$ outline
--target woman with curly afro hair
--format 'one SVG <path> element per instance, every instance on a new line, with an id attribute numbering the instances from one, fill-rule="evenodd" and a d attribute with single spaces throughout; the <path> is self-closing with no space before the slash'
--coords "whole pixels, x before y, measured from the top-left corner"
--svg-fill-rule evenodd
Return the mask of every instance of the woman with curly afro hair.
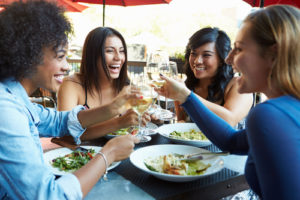
<path id="1" fill-rule="evenodd" d="M 92 158 L 84 167 L 72 173 L 62 176 L 57 179 L 43 159 L 43 153 L 40 142 L 39 137 L 58 137 L 71 135 L 78 145 L 80 141 L 80 137 L 87 128 L 124 112 L 123 105 L 130 98 L 139 98 L 139 95 L 130 92 L 128 88 L 124 88 L 112 102 L 103 106 L 87 110 L 82 106 L 77 106 L 71 111 L 60 112 L 50 108 L 45 108 L 40 105 L 31 103 L 28 97 L 39 87 L 51 91 L 57 91 L 68 68 L 66 57 L 68 46 L 68 35 L 72 33 L 71 25 L 64 15 L 64 10 L 55 4 L 44 1 L 29 1 L 25 3 L 17 2 L 7 6 L 5 10 L 0 12 L 0 142 L 0 199 L 82 199 L 107 171 L 107 167 L 113 162 L 127 158 L 132 151 L 134 146 L 138 139 L 132 135 L 122 136 L 111 140 L 98 152 Z"/>

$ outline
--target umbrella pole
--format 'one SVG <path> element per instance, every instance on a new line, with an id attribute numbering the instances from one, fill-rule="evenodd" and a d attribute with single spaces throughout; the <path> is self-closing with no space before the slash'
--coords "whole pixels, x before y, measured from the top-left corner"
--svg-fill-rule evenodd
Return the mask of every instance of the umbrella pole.
<path id="1" fill-rule="evenodd" d="M 260 8 L 262 8 L 264 7 L 264 0 L 260 0 L 260 6 L 259 4 Z"/>
<path id="2" fill-rule="evenodd" d="M 103 0 L 103 28 L 105 25 L 105 0 Z"/>

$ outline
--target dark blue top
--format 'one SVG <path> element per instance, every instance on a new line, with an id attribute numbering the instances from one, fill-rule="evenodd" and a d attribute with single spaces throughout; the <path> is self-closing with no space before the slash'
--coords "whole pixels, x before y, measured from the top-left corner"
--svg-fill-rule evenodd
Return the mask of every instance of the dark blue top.
<path id="1" fill-rule="evenodd" d="M 195 94 L 191 93 L 186 102 L 181 104 L 193 120 L 210 140 L 221 149 L 229 151 L 234 154 L 248 155 L 245 171 L 245 176 L 251 189 L 264 199 L 271 200 L 277 199 L 300 200 L 300 100 L 291 96 L 283 96 L 269 100 L 263 103 L 259 104 L 250 111 L 246 121 L 246 129 L 237 131 L 221 118 L 216 115 L 204 106 Z"/>

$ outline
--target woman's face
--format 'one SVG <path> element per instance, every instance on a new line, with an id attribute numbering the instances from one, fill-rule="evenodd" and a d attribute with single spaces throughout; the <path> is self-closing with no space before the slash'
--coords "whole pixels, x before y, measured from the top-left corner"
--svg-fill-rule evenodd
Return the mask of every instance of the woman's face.
<path id="1" fill-rule="evenodd" d="M 234 44 L 234 49 L 231 51 L 226 59 L 227 63 L 232 65 L 235 71 L 240 73 L 240 76 L 237 81 L 239 86 L 239 92 L 242 93 L 265 92 L 268 87 L 268 82 L 267 82 L 270 70 L 272 66 L 272 59 L 270 55 L 266 54 L 263 57 L 260 53 L 259 45 L 250 37 L 250 33 L 251 23 L 246 23 L 242 25 L 242 26 L 237 35 L 236 40 Z"/>
<path id="2" fill-rule="evenodd" d="M 57 51 L 58 52 L 54 52 L 52 48 L 44 48 L 43 50 L 44 52 L 43 63 L 37 67 L 37 72 L 32 79 L 32 80 L 37 87 L 41 87 L 42 88 L 47 89 L 53 92 L 57 92 L 61 83 L 62 83 L 63 77 L 67 74 L 65 73 L 69 70 L 69 66 L 66 59 L 67 49 L 68 51 L 68 47 L 67 45 L 65 46 L 60 46 Z"/>
<path id="3" fill-rule="evenodd" d="M 125 54 L 124 47 L 120 38 L 116 36 L 111 36 L 106 38 L 104 50 L 106 63 L 110 76 L 112 79 L 116 79 L 119 78 L 120 72 L 125 61 Z"/>
<path id="4" fill-rule="evenodd" d="M 215 44 L 214 42 L 210 42 L 212 43 L 207 43 L 195 49 L 192 49 L 189 58 L 189 62 L 192 72 L 193 70 L 194 76 L 198 79 L 210 79 L 214 77 L 220 64 L 220 60 L 216 51 Z"/>

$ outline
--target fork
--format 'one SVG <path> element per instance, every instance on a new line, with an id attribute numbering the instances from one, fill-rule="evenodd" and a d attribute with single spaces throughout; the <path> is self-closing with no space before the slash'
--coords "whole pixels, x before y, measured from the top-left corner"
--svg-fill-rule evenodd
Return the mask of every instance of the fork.
<path id="1" fill-rule="evenodd" d="M 221 156 L 225 156 L 229 155 L 229 152 L 227 151 L 224 151 L 220 152 L 200 152 L 192 154 L 185 155 L 174 153 L 174 155 L 178 157 L 183 157 L 178 160 L 181 160 L 190 161 L 197 160 L 201 160 L 203 159 L 203 155 L 208 155 Z"/>

